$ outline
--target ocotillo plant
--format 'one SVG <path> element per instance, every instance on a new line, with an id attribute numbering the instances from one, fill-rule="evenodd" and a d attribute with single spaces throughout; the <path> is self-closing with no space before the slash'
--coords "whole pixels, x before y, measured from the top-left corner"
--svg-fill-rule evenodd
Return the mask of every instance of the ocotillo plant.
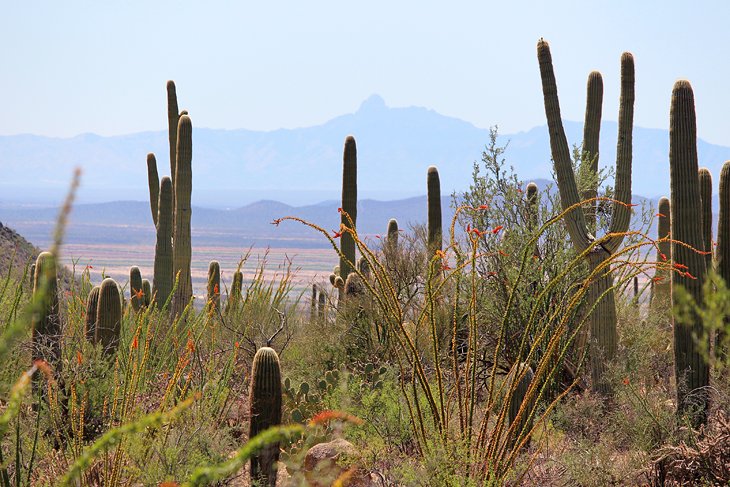
<path id="1" fill-rule="evenodd" d="M 154 225 L 157 226 L 158 211 L 159 189 L 160 184 L 157 167 L 156 159 L 154 153 L 148 153 L 147 156 L 148 181 L 150 200 L 150 206 Z"/>
<path id="2" fill-rule="evenodd" d="M 252 438 L 264 430 L 281 423 L 282 405 L 282 390 L 280 365 L 278 355 L 272 348 L 262 347 L 256 353 L 254 357 L 251 375 L 250 404 L 250 419 L 249 438 Z M 279 456 L 279 444 L 267 446 L 256 455 L 251 458 L 251 478 L 253 482 L 257 481 L 266 486 L 276 486 L 277 464 Z"/>
<path id="3" fill-rule="evenodd" d="M 674 267 L 679 270 L 672 273 L 672 301 L 678 305 L 677 287 L 683 287 L 692 297 L 698 306 L 703 304 L 703 287 L 706 271 L 705 257 L 697 250 L 704 248 L 696 139 L 696 119 L 693 89 L 687 80 L 680 80 L 675 83 L 672 93 L 670 116 L 670 151 L 671 221 L 672 241 L 671 250 Z M 693 336 L 703 336 L 703 324 L 697 313 L 691 312 L 688 322 L 680 322 L 674 317 L 674 337 L 675 369 L 677 381 L 677 402 L 678 412 L 683 413 L 696 406 L 701 414 L 694 417 L 697 422 L 703 420 L 708 405 L 707 388 L 709 381 L 709 368 L 698 348 Z"/>
<path id="4" fill-rule="evenodd" d="M 61 353 L 61 337 L 62 331 L 59 310 L 57 279 L 57 269 L 55 256 L 49 252 L 41 252 L 36 260 L 34 279 L 34 298 L 40 301 L 42 308 L 41 313 L 34 313 L 32 317 L 32 360 L 41 359 L 49 363 L 57 372 L 61 365 L 60 361 Z"/>
<path id="5" fill-rule="evenodd" d="M 719 189 L 720 208 L 719 213 L 716 256 L 717 270 L 720 277 L 725 281 L 726 285 L 730 286 L 730 161 L 726 161 L 723 165 L 720 176 Z M 728 352 L 724 347 L 725 339 L 725 331 L 719 330 L 716 336 L 716 357 L 726 357 Z"/>
<path id="6" fill-rule="evenodd" d="M 157 224 L 157 231 L 155 251 L 153 283 L 153 293 L 160 308 L 165 305 L 173 288 L 174 281 L 173 260 L 173 245 L 172 241 L 173 225 L 173 204 L 172 181 L 168 176 L 162 178 L 160 187 Z"/>
<path id="7" fill-rule="evenodd" d="M 659 238 L 657 261 L 662 265 L 658 265 L 654 276 L 651 301 L 653 306 L 667 306 L 670 294 L 670 277 L 668 269 L 664 264 L 671 264 L 671 245 L 668 238 L 671 238 L 670 226 L 671 212 L 670 202 L 668 198 L 662 196 L 658 203 L 658 240 Z"/>
<path id="8" fill-rule="evenodd" d="M 588 179 L 586 188 L 582 193 L 582 199 L 587 200 L 592 200 L 584 210 L 588 231 L 595 235 L 597 224 L 596 214 L 597 202 L 594 198 L 598 197 L 598 172 L 600 128 L 602 114 L 603 82 L 601 72 L 594 71 L 589 74 L 587 85 L 586 107 L 580 171 L 584 177 Z"/>
<path id="9" fill-rule="evenodd" d="M 143 279 L 142 282 L 142 286 L 144 294 L 144 306 L 147 306 L 146 307 L 150 305 L 152 301 L 152 295 L 151 284 L 149 280 L 147 279 Z"/>
<path id="10" fill-rule="evenodd" d="M 96 339 L 96 324 L 98 303 L 100 291 L 100 286 L 94 286 L 89 293 L 86 304 L 85 321 L 85 335 L 87 340 L 94 343 Z"/>
<path id="11" fill-rule="evenodd" d="M 177 134 L 179 118 L 178 105 L 176 91 L 175 81 L 169 80 L 166 85 L 167 95 L 168 127 L 169 149 L 170 159 L 171 177 L 174 186 L 175 179 L 177 156 L 176 158 L 177 144 Z"/>
<path id="12" fill-rule="evenodd" d="M 357 152 L 356 143 L 354 137 L 350 135 L 346 137 L 344 146 L 343 159 L 342 200 L 342 208 L 343 212 L 340 223 L 348 227 L 356 225 L 357 213 Z M 343 232 L 341 238 L 341 250 L 343 255 L 340 259 L 340 264 L 341 274 L 346 276 L 353 271 L 353 267 L 355 263 L 355 243 L 352 235 L 347 232 Z M 347 215 L 352 222 L 348 220 Z"/>
<path id="13" fill-rule="evenodd" d="M 228 294 L 226 306 L 226 313 L 234 312 L 237 308 L 241 300 L 242 296 L 242 287 L 243 275 L 241 271 L 235 271 L 233 277 L 232 283 Z"/>
<path id="14" fill-rule="evenodd" d="M 624 53 L 621 58 L 621 89 L 619 111 L 615 198 L 609 232 L 610 236 L 596 243 L 595 236 L 591 234 L 583 211 L 573 210 L 564 217 L 571 240 L 577 251 L 582 253 L 590 248 L 587 259 L 592 272 L 599 271 L 590 286 L 588 307 L 594 309 L 590 316 L 591 354 L 591 369 L 593 386 L 602 393 L 611 392 L 605 378 L 606 363 L 614 358 L 617 348 L 616 310 L 613 288 L 613 277 L 608 268 L 603 271 L 604 264 L 619 247 L 630 224 L 632 141 L 634 94 L 634 67 L 633 56 L 629 53 Z M 562 208 L 566 210 L 581 201 L 574 175 L 570 151 L 563 127 L 555 78 L 549 46 L 542 38 L 537 47 L 544 98 L 546 116 L 548 123 L 552 153 Z"/>
<path id="15" fill-rule="evenodd" d="M 144 305 L 144 292 L 141 273 L 139 267 L 135 266 L 130 268 L 129 280 L 130 284 L 130 301 L 134 310 L 137 311 Z"/>
<path id="16" fill-rule="evenodd" d="M 428 248 L 431 255 L 437 250 L 442 250 L 442 216 L 441 205 L 440 180 L 438 170 L 435 166 L 430 166 L 427 171 L 427 193 L 428 215 Z"/>
<path id="17" fill-rule="evenodd" d="M 113 355 L 118 347 L 121 327 L 122 311 L 122 303 L 118 285 L 114 279 L 110 278 L 106 278 L 101 284 L 98 298 L 95 339 L 95 343 L 101 343 L 105 353 Z"/>
<path id="18" fill-rule="evenodd" d="M 180 316 L 191 299 L 193 294 L 191 276 L 191 201 L 192 179 L 192 128 L 191 119 L 186 115 L 182 115 L 179 120 L 177 136 L 177 155 L 176 172 L 173 184 L 175 195 L 175 224 L 173 234 L 173 275 L 178 276 L 178 280 L 173 299 L 172 316 Z"/>
<path id="19" fill-rule="evenodd" d="M 712 268 L 712 216 L 712 177 L 708 168 L 700 168 L 698 172 L 700 192 L 700 198 L 702 206 L 703 250 L 708 253 L 705 255 L 706 269 L 708 273 Z"/>
<path id="20" fill-rule="evenodd" d="M 207 303 L 210 309 L 216 312 L 220 309 L 220 266 L 218 261 L 212 261 L 209 263 L 207 287 Z"/>

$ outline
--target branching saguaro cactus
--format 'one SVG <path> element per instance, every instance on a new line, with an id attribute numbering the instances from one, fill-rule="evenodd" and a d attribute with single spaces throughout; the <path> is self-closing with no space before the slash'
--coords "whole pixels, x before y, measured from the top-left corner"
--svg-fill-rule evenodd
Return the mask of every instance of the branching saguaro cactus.
<path id="1" fill-rule="evenodd" d="M 130 284 L 130 301 L 135 312 L 139 310 L 144 304 L 144 292 L 141 273 L 139 267 L 134 266 L 130 268 L 130 276 L 129 280 Z"/>
<path id="2" fill-rule="evenodd" d="M 156 159 L 154 153 L 148 153 L 147 156 L 148 182 L 150 201 L 150 206 L 154 225 L 157 226 L 159 193 L 159 187 L 160 183 L 158 173 Z"/>
<path id="3" fill-rule="evenodd" d="M 698 172 L 700 192 L 700 197 L 702 208 L 703 245 L 702 250 L 708 253 L 705 256 L 706 268 L 706 272 L 712 271 L 712 222 L 712 177 L 708 168 L 700 168 Z"/>
<path id="4" fill-rule="evenodd" d="M 85 336 L 88 341 L 94 343 L 96 339 L 96 323 L 100 286 L 94 286 L 89 293 L 86 303 L 85 322 Z"/>
<path id="5" fill-rule="evenodd" d="M 719 189 L 720 206 L 719 213 L 717 243 L 716 255 L 717 269 L 719 276 L 725 281 L 726 285 L 730 286 L 730 161 L 726 161 L 723 165 L 720 176 Z M 728 351 L 725 348 L 725 334 L 723 330 L 719 330 L 716 336 L 716 357 L 727 358 Z"/>
<path id="6" fill-rule="evenodd" d="M 435 166 L 430 166 L 427 171 L 427 193 L 428 215 L 428 247 L 430 254 L 429 259 L 436 250 L 442 250 L 442 218 L 441 203 L 440 180 L 438 170 Z"/>
<path id="7" fill-rule="evenodd" d="M 565 221 L 572 242 L 579 253 L 591 248 L 588 258 L 589 267 L 594 270 L 603 264 L 619 247 L 630 224 L 632 144 L 634 93 L 634 62 L 631 53 L 624 53 L 621 58 L 621 89 L 619 111 L 615 198 L 621 203 L 614 205 L 609 233 L 613 236 L 602 240 L 600 245 L 594 245 L 595 237 L 591 234 L 583 211 L 575 210 L 566 215 Z M 552 154 L 563 210 L 581 202 L 573 171 L 570 151 L 561 120 L 559 102 L 549 44 L 541 38 L 537 47 L 544 98 L 546 116 L 549 130 Z M 604 377 L 607 362 L 615 356 L 617 346 L 616 313 L 613 287 L 613 277 L 610 272 L 603 272 L 590 284 L 588 307 L 596 305 L 590 317 L 592 383 L 601 393 L 610 393 L 610 388 Z M 589 101 L 589 110 L 598 111 L 593 106 Z"/>
<path id="8" fill-rule="evenodd" d="M 49 363 L 58 372 L 60 368 L 61 346 L 61 337 L 62 331 L 59 310 L 57 279 L 57 268 L 55 256 L 49 252 L 41 252 L 36 259 L 34 278 L 34 298 L 39 300 L 41 311 L 33 314 L 32 319 L 32 360 L 40 359 Z"/>
<path id="9" fill-rule="evenodd" d="M 680 80 L 675 83 L 672 94 L 670 117 L 670 179 L 672 210 L 671 215 L 672 246 L 671 250 L 674 267 L 687 272 L 672 272 L 672 301 L 677 304 L 675 288 L 680 286 L 687 290 L 699 306 L 703 303 L 703 287 L 706 271 L 706 259 L 696 249 L 704 249 L 701 197 L 699 185 L 696 137 L 696 119 L 693 89 L 687 80 Z M 702 336 L 703 325 L 699 316 L 692 312 L 688 322 L 679 322 L 674 316 L 674 337 L 675 369 L 677 381 L 677 405 L 679 414 L 697 409 L 700 414 L 694 416 L 695 421 L 703 421 L 708 406 L 707 387 L 709 383 L 709 369 L 692 336 Z"/>
<path id="10" fill-rule="evenodd" d="M 174 298 L 172 312 L 173 316 L 180 316 L 192 298 L 191 263 L 191 201 L 192 179 L 192 127 L 191 120 L 186 114 L 179 118 L 177 137 L 177 157 L 176 172 L 173 184 L 175 195 L 175 225 L 173 235 L 173 275 L 179 276 Z"/>
<path id="11" fill-rule="evenodd" d="M 249 438 L 252 438 L 264 430 L 281 423 L 282 407 L 282 390 L 280 365 L 278 355 L 271 347 L 261 347 L 254 356 L 251 375 L 250 404 L 250 419 Z M 276 486 L 277 464 L 279 456 L 279 444 L 270 445 L 259 451 L 259 453 L 251 458 L 251 482 L 261 482 L 256 485 Z"/>
<path id="12" fill-rule="evenodd" d="M 211 261 L 209 264 L 207 286 L 207 303 L 210 310 L 214 310 L 216 313 L 220 308 L 220 266 L 218 261 Z"/>
<path id="13" fill-rule="evenodd" d="M 356 225 L 357 213 L 357 151 L 355 138 L 351 135 L 346 137 L 344 146 L 343 163 L 342 204 L 342 210 L 347 213 L 352 221 L 352 225 Z M 343 232 L 341 239 L 341 250 L 344 257 L 340 257 L 340 263 L 341 275 L 347 276 L 353 269 L 355 262 L 355 243 L 352 235 L 347 232 Z M 351 225 L 343 212 L 341 219 L 341 223 L 348 227 Z"/>
<path id="14" fill-rule="evenodd" d="M 106 278 L 101 284 L 98 299 L 95 338 L 95 343 L 101 343 L 105 353 L 113 355 L 118 347 L 121 327 L 122 311 L 122 306 L 119 288 L 115 280 L 111 278 Z"/>
<path id="15" fill-rule="evenodd" d="M 173 230 L 173 194 L 171 178 L 164 176 L 160 185 L 157 225 L 157 231 L 155 251 L 153 282 L 153 293 L 160 308 L 165 305 L 173 288 L 174 281 L 172 236 Z"/>
<path id="16" fill-rule="evenodd" d="M 663 265 L 657 267 L 654 278 L 651 302 L 653 307 L 663 307 L 669 305 L 670 287 L 670 277 L 668 269 Z M 658 203 L 658 239 L 671 238 L 671 226 L 670 228 L 671 211 L 670 200 L 665 197 L 661 197 Z M 667 264 L 671 262 L 671 245 L 669 240 L 665 240 L 658 243 L 658 250 L 657 261 Z"/>

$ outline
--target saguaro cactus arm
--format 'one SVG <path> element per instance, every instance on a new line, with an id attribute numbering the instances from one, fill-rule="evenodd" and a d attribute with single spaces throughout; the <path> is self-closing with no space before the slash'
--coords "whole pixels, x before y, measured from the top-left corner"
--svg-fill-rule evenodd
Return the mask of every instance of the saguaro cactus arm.
<path id="1" fill-rule="evenodd" d="M 168 127 L 169 148 L 170 158 L 171 177 L 173 185 L 175 181 L 176 165 L 177 159 L 176 155 L 177 143 L 177 134 L 179 118 L 178 105 L 176 91 L 176 87 L 174 81 L 168 80 L 166 85 L 167 93 Z"/>
<path id="2" fill-rule="evenodd" d="M 596 197 L 598 193 L 598 182 L 597 178 L 599 155 L 599 147 L 603 94 L 603 82 L 601 73 L 593 70 L 589 75 L 587 83 L 586 109 L 585 114 L 581 164 L 581 170 L 584 174 L 589 173 L 592 179 L 590 185 L 581 195 L 585 201 Z M 596 212 L 597 202 L 593 201 L 585 211 L 585 216 L 590 232 L 595 234 L 596 228 Z"/>
<path id="3" fill-rule="evenodd" d="M 700 196 L 702 208 L 703 250 L 708 253 L 705 256 L 706 270 L 709 271 L 712 269 L 712 226 L 713 222 L 712 217 L 712 176 L 708 168 L 700 168 L 698 173 L 700 190 Z"/>
<path id="4" fill-rule="evenodd" d="M 157 225 L 159 192 L 159 179 L 155 155 L 152 153 L 148 153 L 147 158 L 148 180 L 150 199 L 150 206 L 154 224 Z"/>

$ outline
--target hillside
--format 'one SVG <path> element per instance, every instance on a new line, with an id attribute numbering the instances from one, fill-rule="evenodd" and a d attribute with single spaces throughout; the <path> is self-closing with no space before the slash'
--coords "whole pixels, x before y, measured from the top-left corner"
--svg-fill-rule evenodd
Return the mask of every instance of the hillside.
<path id="1" fill-rule="evenodd" d="M 6 225 L 0 224 L 0 276 L 4 279 L 8 274 L 9 269 L 14 277 L 18 277 L 22 276 L 25 270 L 26 266 L 33 262 L 40 251 L 35 246 L 14 230 Z"/>

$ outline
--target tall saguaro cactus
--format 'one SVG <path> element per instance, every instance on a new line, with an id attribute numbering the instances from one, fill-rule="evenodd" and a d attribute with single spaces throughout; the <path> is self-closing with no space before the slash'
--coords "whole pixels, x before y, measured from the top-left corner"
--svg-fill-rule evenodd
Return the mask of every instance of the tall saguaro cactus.
<path id="1" fill-rule="evenodd" d="M 441 203 L 440 180 L 438 170 L 435 166 L 430 166 L 427 171 L 427 192 L 428 214 L 428 247 L 431 254 L 438 250 L 442 250 L 442 218 Z"/>
<path id="2" fill-rule="evenodd" d="M 349 216 L 353 225 L 356 225 L 357 211 L 357 151 L 355 138 L 349 134 L 345 140 L 343 158 L 342 208 Z M 344 257 L 340 257 L 340 263 L 341 275 L 347 276 L 353 269 L 355 262 L 355 244 L 353 236 L 347 232 L 343 232 L 341 239 L 341 250 Z M 341 223 L 349 227 L 350 225 L 343 212 L 341 219 Z"/>
<path id="3" fill-rule="evenodd" d="M 720 204 L 718 226 L 716 257 L 718 275 L 725 281 L 726 285 L 730 286 L 730 161 L 726 161 L 721 169 L 719 185 L 719 194 Z M 724 330 L 719 330 L 716 336 L 716 356 L 724 358 L 727 357 L 728 351 L 725 344 L 726 336 Z"/>
<path id="4" fill-rule="evenodd" d="M 712 250 L 712 184 L 712 177 L 708 168 L 700 168 L 698 172 L 700 192 L 700 198 L 702 206 L 703 250 L 708 253 L 705 255 L 706 269 L 708 273 L 712 268 Z"/>
<path id="5" fill-rule="evenodd" d="M 192 179 L 192 124 L 190 119 L 186 114 L 179 118 L 177 137 L 177 158 L 175 179 L 173 179 L 175 210 L 174 214 L 175 224 L 173 235 L 173 253 L 174 275 L 179 277 L 173 302 L 173 316 L 181 314 L 192 298 L 191 263 L 191 201 Z"/>
<path id="6" fill-rule="evenodd" d="M 97 313 L 95 337 L 95 343 L 101 343 L 105 353 L 112 355 L 118 347 L 121 328 L 122 310 L 121 298 L 118 285 L 114 279 L 110 278 L 106 278 L 101 284 L 97 306 Z"/>
<path id="7" fill-rule="evenodd" d="M 699 306 L 703 303 L 703 287 L 706 271 L 706 261 L 703 255 L 679 242 L 697 249 L 704 249 L 702 221 L 701 196 L 699 187 L 695 104 L 693 91 L 689 81 L 680 80 L 675 83 L 672 93 L 670 116 L 670 179 L 672 210 L 671 215 L 672 242 L 671 249 L 674 266 L 687 272 L 672 272 L 672 299 L 677 305 L 676 287 L 681 286 L 690 294 Z M 703 327 L 701 319 L 694 311 L 687 322 L 679 322 L 674 316 L 674 337 L 675 369 L 677 380 L 677 404 L 680 414 L 696 407 L 701 413 L 696 419 L 702 420 L 708 405 L 707 388 L 709 381 L 709 369 L 692 336 L 702 336 Z"/>
<path id="8" fill-rule="evenodd" d="M 278 355 L 272 348 L 262 347 L 256 352 L 253 362 L 251 375 L 250 404 L 250 419 L 249 438 L 252 438 L 264 430 L 281 423 L 282 407 L 282 391 L 280 365 Z M 279 444 L 267 445 L 256 455 L 251 458 L 251 467 L 250 471 L 252 481 L 260 481 L 257 485 L 276 486 L 277 464 L 279 456 Z"/>
<path id="9" fill-rule="evenodd" d="M 625 52 L 621 58 L 621 87 L 619 111 L 615 198 L 619 203 L 614 205 L 609 232 L 612 236 L 602 240 L 600 245 L 594 245 L 595 237 L 590 233 L 584 212 L 576 208 L 565 216 L 565 222 L 572 242 L 578 252 L 583 252 L 589 248 L 588 261 L 591 272 L 603 266 L 620 245 L 630 222 L 632 146 L 633 113 L 634 105 L 634 63 L 632 54 Z M 590 284 L 588 309 L 595 305 L 590 316 L 591 360 L 592 381 L 595 389 L 603 393 L 610 393 L 610 388 L 605 379 L 606 362 L 614 358 L 617 348 L 616 310 L 613 288 L 613 277 L 609 269 L 599 271 Z M 571 155 L 561 119 L 559 101 L 549 44 L 541 38 L 537 46 L 546 115 L 549 131 L 552 156 L 563 210 L 581 202 L 572 166 Z"/>
<path id="10" fill-rule="evenodd" d="M 150 206 L 154 225 L 157 225 L 159 192 L 159 185 L 160 185 L 155 155 L 152 153 L 147 154 L 148 181 L 150 200 Z"/>
<path id="11" fill-rule="evenodd" d="M 656 269 L 652 291 L 652 305 L 656 307 L 665 307 L 669 305 L 670 287 L 670 274 L 665 265 L 671 263 L 671 245 L 669 240 L 661 240 L 658 244 L 658 254 L 657 261 L 663 264 Z M 658 238 L 661 239 L 671 238 L 671 226 L 670 228 L 671 211 L 670 200 L 665 197 L 661 197 L 658 203 Z"/>
<path id="12" fill-rule="evenodd" d="M 173 232 L 173 191 L 171 178 L 164 176 L 160 185 L 158 211 L 153 281 L 153 294 L 160 308 L 166 303 L 172 290 L 174 281 L 172 236 Z"/>

